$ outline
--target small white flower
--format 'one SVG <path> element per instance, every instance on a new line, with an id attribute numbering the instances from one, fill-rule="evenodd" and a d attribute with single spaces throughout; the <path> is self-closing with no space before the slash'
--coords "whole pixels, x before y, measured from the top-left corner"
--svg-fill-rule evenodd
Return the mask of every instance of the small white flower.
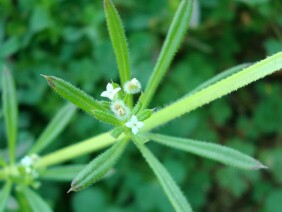
<path id="1" fill-rule="evenodd" d="M 25 157 L 21 159 L 20 163 L 22 164 L 20 165 L 27 166 L 28 167 L 32 165 L 33 161 L 31 157 L 27 156 L 25 156 Z"/>
<path id="2" fill-rule="evenodd" d="M 124 91 L 129 94 L 135 94 L 140 92 L 141 90 L 141 83 L 135 78 L 131 79 L 133 80 L 127 81 L 124 85 Z"/>
<path id="3" fill-rule="evenodd" d="M 38 162 L 40 158 L 37 154 L 31 154 L 30 157 L 32 161 L 32 163 Z"/>
<path id="4" fill-rule="evenodd" d="M 24 157 L 20 160 L 20 164 L 24 169 L 25 173 L 30 175 L 34 178 L 38 177 L 38 173 L 34 170 L 33 165 L 36 162 L 41 158 L 37 155 L 35 154 L 31 154 L 33 155 L 29 155 Z"/>
<path id="5" fill-rule="evenodd" d="M 113 100 L 115 96 L 121 89 L 122 88 L 117 87 L 119 88 L 114 88 L 112 84 L 110 83 L 108 83 L 106 87 L 106 91 L 103 91 L 101 94 L 102 97 L 106 97 L 110 99 L 111 100 Z"/>
<path id="6" fill-rule="evenodd" d="M 139 121 L 138 120 L 136 116 L 134 115 L 133 115 L 130 120 L 131 121 L 128 121 L 125 125 L 129 128 L 131 128 L 134 135 L 136 135 L 140 128 L 142 128 L 144 125 L 144 123 Z"/>
<path id="7" fill-rule="evenodd" d="M 128 117 L 129 113 L 129 108 L 125 105 L 123 101 L 119 100 L 114 101 L 111 105 L 111 109 L 114 114 L 121 120 L 123 120 Z"/>

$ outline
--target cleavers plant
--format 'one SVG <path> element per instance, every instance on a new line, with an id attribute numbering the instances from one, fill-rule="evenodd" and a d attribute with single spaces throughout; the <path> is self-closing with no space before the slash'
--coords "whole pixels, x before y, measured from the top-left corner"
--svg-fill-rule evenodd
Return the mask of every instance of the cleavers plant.
<path id="1" fill-rule="evenodd" d="M 101 100 L 97 100 L 65 81 L 53 76 L 44 76 L 51 88 L 64 98 L 98 120 L 114 126 L 111 131 L 95 137 L 41 157 L 33 166 L 37 170 L 66 161 L 75 157 L 89 153 L 107 146 L 112 145 L 109 149 L 94 159 L 79 172 L 72 182 L 70 191 L 79 191 L 102 179 L 113 167 L 124 152 L 129 141 L 132 141 L 152 169 L 171 203 L 176 211 L 192 211 L 191 206 L 164 166 L 160 163 L 153 153 L 147 148 L 146 143 L 150 141 L 154 141 L 177 149 L 185 151 L 241 169 L 256 170 L 267 168 L 261 162 L 233 149 L 216 144 L 189 139 L 156 134 L 150 131 L 178 117 L 249 84 L 282 68 L 282 52 L 278 53 L 252 65 L 240 65 L 227 70 L 204 83 L 177 101 L 157 111 L 148 108 L 152 99 L 183 39 L 189 24 L 194 0 L 182 0 L 174 17 L 155 67 L 143 93 L 141 84 L 137 79 L 131 76 L 128 47 L 123 26 L 120 18 L 111 0 L 104 0 L 104 6 L 107 24 L 117 62 L 120 78 L 120 83 L 109 82 L 106 86 L 106 90 L 101 94 Z M 2 192 L 9 190 L 9 183 Z"/>
<path id="2" fill-rule="evenodd" d="M 18 134 L 18 109 L 16 91 L 13 78 L 11 73 L 7 67 L 3 66 L 2 68 L 2 94 L 3 106 L 8 148 L 0 151 L 0 182 L 4 181 L 4 186 L 0 194 L 0 212 L 5 211 L 5 206 L 9 198 L 16 196 L 19 208 L 15 207 L 20 211 L 43 211 L 45 212 L 52 211 L 50 207 L 40 196 L 34 189 L 37 189 L 40 185 L 40 181 L 45 179 L 50 180 L 69 180 L 62 176 L 58 175 L 57 178 L 54 178 L 53 169 L 48 170 L 44 168 L 39 169 L 35 168 L 35 163 L 40 161 L 39 154 L 55 141 L 55 138 L 58 136 L 68 123 L 76 110 L 75 106 L 71 104 L 64 106 L 52 120 L 38 138 L 33 146 L 28 150 L 19 144 L 17 146 Z M 82 167 L 80 164 L 75 166 L 64 166 L 58 167 L 56 171 L 61 172 L 72 168 L 74 172 Z M 20 149 L 24 149 L 24 157 L 22 154 Z"/>
<path id="3" fill-rule="evenodd" d="M 191 207 L 186 199 L 167 171 L 146 146 L 146 142 L 152 140 L 162 144 L 215 160 L 222 163 L 244 169 L 255 170 L 267 167 L 258 161 L 250 157 L 230 148 L 215 144 L 187 139 L 149 133 L 153 129 L 216 99 L 278 70 L 282 67 L 282 53 L 279 53 L 255 64 L 249 67 L 242 65 L 235 67 L 215 77 L 197 88 L 186 96 L 164 108 L 151 114 L 153 111 L 147 108 L 157 88 L 169 67 L 173 58 L 181 43 L 188 27 L 192 11 L 193 0 L 182 0 L 175 15 L 155 67 L 144 92 L 137 98 L 133 98 L 133 95 L 140 92 L 141 88 L 140 82 L 131 76 L 130 68 L 128 47 L 123 26 L 120 18 L 111 0 L 104 0 L 104 6 L 107 24 L 118 67 L 120 78 L 120 85 L 116 83 L 108 83 L 107 88 L 100 96 L 110 98 L 110 101 L 99 101 L 89 96 L 61 79 L 51 76 L 45 76 L 49 84 L 56 92 L 100 121 L 113 125 L 114 129 L 111 132 L 98 136 L 96 142 L 102 141 L 106 145 L 113 143 L 113 146 L 93 160 L 76 176 L 71 185 L 70 191 L 78 191 L 87 187 L 101 179 L 114 165 L 122 154 L 129 140 L 132 140 L 156 175 L 171 203 L 176 211 L 192 211 Z M 50 156 L 45 163 L 51 162 Z M 133 104 L 133 99 L 137 99 L 137 103 Z"/>

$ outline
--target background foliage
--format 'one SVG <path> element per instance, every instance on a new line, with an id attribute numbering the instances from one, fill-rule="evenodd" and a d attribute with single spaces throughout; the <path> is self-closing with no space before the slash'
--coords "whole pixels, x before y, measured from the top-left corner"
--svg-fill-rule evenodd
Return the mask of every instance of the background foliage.
<path id="1" fill-rule="evenodd" d="M 196 211 L 280 211 L 282 198 L 282 102 L 281 71 L 273 75 L 162 127 L 157 130 L 172 135 L 217 142 L 237 149 L 256 157 L 270 167 L 269 171 L 249 172 L 228 168 L 204 159 L 154 144 L 148 144 L 164 164 L 180 186 Z M 12 66 L 16 82 L 20 107 L 19 122 L 20 128 L 18 156 L 25 149 L 30 147 L 34 139 L 65 102 L 52 92 L 39 74 L 55 75 L 71 82 L 94 96 L 99 96 L 107 81 L 117 79 L 118 72 L 106 27 L 102 1 L 86 0 L 77 1 L 71 0 L 24 0 L 18 1 L 0 0 L 0 63 L 7 60 Z M 151 106 L 158 107 L 169 103 L 185 94 L 205 80 L 225 69 L 240 63 L 256 61 L 282 50 L 282 2 L 278 0 L 220 0 L 200 0 L 198 10 L 200 19 L 189 32 Z M 129 148 L 111 177 L 84 191 L 66 195 L 69 184 L 43 183 L 40 189 L 44 198 L 58 211 L 82 211 L 93 211 L 93 207 L 98 211 L 168 211 L 172 209 L 153 174 L 134 147 Z M 130 48 L 133 73 L 145 86 L 158 54 L 171 19 L 180 0 L 158 0 L 144 1 L 114 0 L 124 22 Z M 81 112 L 76 115 L 67 129 L 52 147 L 46 150 L 45 153 L 81 140 L 105 131 L 108 127 Z M 5 147 L 4 123 L 0 106 L 0 147 Z M 75 159 L 74 163 L 85 163 L 96 154 Z M 15 202 L 11 199 L 9 205 L 12 211 Z"/>

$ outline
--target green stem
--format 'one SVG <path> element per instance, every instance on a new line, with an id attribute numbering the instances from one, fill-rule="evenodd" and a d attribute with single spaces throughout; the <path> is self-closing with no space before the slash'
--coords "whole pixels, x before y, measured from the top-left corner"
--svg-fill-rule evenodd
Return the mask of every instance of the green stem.
<path id="1" fill-rule="evenodd" d="M 77 157 L 106 147 L 114 143 L 116 139 L 112 137 L 109 133 L 103 133 L 103 134 L 93 137 L 70 146 L 54 152 L 42 157 L 35 165 L 36 168 L 40 168 L 49 166 L 57 164 L 68 160 Z"/>
<path id="2" fill-rule="evenodd" d="M 20 174 L 16 166 L 14 165 L 10 165 L 12 166 L 7 166 L 4 168 L 0 170 L 0 180 L 4 180 L 4 179 L 6 180 L 11 178 L 12 177 L 19 176 Z"/>
<path id="3" fill-rule="evenodd" d="M 142 128 L 142 131 L 147 131 L 151 129 L 155 128 L 172 120 L 182 115 L 211 102 L 224 96 L 243 87 L 276 71 L 282 69 L 282 51 L 257 63 L 241 71 L 226 78 L 199 91 L 192 95 L 186 96 L 172 104 L 157 112 L 152 115 L 150 119 L 146 120 L 144 128 Z"/>

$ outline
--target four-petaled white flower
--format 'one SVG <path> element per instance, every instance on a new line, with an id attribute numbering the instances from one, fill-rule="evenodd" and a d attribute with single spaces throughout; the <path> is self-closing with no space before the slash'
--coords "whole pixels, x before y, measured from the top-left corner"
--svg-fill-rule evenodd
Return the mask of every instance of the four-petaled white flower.
<path id="1" fill-rule="evenodd" d="M 39 175 L 37 171 L 35 170 L 34 170 L 33 166 L 34 162 L 38 161 L 39 160 L 39 156 L 35 154 L 31 154 L 33 155 L 23 157 L 20 161 L 20 163 L 24 168 L 24 169 L 27 174 L 31 174 L 33 176 L 31 177 L 37 178 Z"/>
<path id="2" fill-rule="evenodd" d="M 120 87 L 116 88 L 115 89 L 111 83 L 108 83 L 106 87 L 106 91 L 103 91 L 101 94 L 102 97 L 106 97 L 110 99 L 111 100 L 113 100 L 115 96 L 121 89 Z"/>
<path id="3" fill-rule="evenodd" d="M 21 162 L 21 165 L 28 167 L 30 167 L 33 163 L 33 161 L 31 157 L 27 156 L 25 156 L 25 157 L 21 159 L 20 164 Z"/>
<path id="4" fill-rule="evenodd" d="M 129 128 L 131 128 L 134 135 L 136 135 L 140 128 L 142 128 L 144 125 L 144 123 L 139 121 L 138 120 L 136 116 L 134 115 L 133 115 L 130 120 L 131 121 L 129 121 L 124 125 L 127 126 Z"/>
<path id="5" fill-rule="evenodd" d="M 141 83 L 135 78 L 131 79 L 133 80 L 127 81 L 124 85 L 124 91 L 129 94 L 135 94 L 140 92 L 141 90 Z"/>

